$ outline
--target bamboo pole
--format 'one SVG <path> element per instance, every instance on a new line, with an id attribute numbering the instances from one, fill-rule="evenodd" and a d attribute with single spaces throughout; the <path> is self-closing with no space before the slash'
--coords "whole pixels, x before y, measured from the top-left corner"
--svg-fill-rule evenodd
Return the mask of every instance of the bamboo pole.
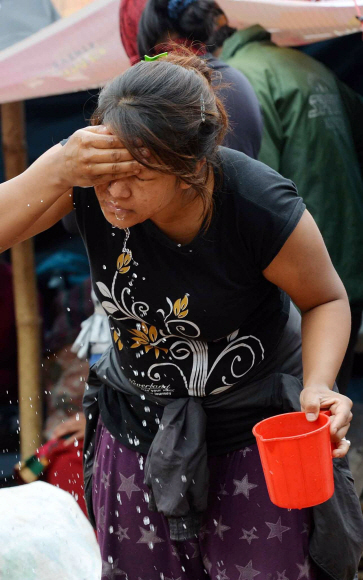
<path id="1" fill-rule="evenodd" d="M 41 345 L 40 336 L 41 320 L 39 314 L 34 261 L 33 239 L 30 239 L 13 247 L 11 251 L 18 349 L 18 354 L 20 430 L 21 459 L 33 454 L 35 450 L 41 443 L 42 421 L 42 406 L 40 386 L 40 357 Z M 11 179 L 25 170 L 27 166 L 27 157 L 25 135 L 25 118 L 23 102 L 1 104 L 2 135 L 3 155 L 6 179 Z"/>

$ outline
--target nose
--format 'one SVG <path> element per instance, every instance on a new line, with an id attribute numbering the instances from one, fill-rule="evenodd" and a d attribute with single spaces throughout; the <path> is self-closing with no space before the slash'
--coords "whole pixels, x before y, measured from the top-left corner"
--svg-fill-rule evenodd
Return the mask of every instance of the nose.
<path id="1" fill-rule="evenodd" d="M 126 181 L 127 180 L 119 180 L 115 181 L 112 181 L 107 188 L 109 195 L 115 199 L 126 199 L 130 197 L 131 195 L 131 191 L 129 186 Z"/>

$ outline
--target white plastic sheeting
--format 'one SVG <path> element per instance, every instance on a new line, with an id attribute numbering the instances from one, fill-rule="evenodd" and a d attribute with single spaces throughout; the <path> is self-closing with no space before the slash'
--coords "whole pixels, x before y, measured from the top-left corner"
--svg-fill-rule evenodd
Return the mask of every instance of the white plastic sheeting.
<path id="1" fill-rule="evenodd" d="M 0 489 L 0 511 L 1 515 L 0 538 L 0 578 L 8 580 L 100 580 L 102 564 L 99 549 L 93 529 L 76 502 L 69 493 L 46 483 L 39 481 L 18 487 Z"/>

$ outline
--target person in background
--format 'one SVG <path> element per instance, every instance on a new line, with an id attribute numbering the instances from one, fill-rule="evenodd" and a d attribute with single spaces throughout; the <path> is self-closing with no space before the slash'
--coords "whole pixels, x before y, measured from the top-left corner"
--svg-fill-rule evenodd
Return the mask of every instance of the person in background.
<path id="1" fill-rule="evenodd" d="M 198 2 L 158 0 L 122 0 L 120 7 L 120 30 L 122 42 L 132 65 L 145 55 L 152 56 L 156 52 L 160 52 L 164 49 L 156 46 L 163 42 L 167 51 L 168 40 L 185 45 L 206 59 L 208 64 L 215 72 L 214 84 L 221 87 L 219 93 L 229 116 L 230 129 L 224 140 L 224 146 L 243 152 L 253 158 L 257 158 L 261 144 L 263 125 L 261 110 L 252 86 L 244 75 L 212 55 L 212 51 L 224 41 L 234 30 L 229 27 L 222 11 L 213 0 L 202 0 Z M 187 17 L 184 16 L 186 5 L 190 6 Z"/>
<path id="2" fill-rule="evenodd" d="M 223 50 L 217 51 L 221 59 L 245 74 L 253 86 L 263 110 L 264 130 L 259 159 L 295 183 L 309 210 L 319 226 L 333 263 L 348 292 L 352 315 L 352 331 L 347 351 L 337 381 L 340 392 L 346 392 L 351 375 L 355 346 L 362 317 L 363 297 L 363 98 L 338 80 L 332 72 L 319 62 L 297 50 L 279 47 L 272 42 L 269 33 L 260 26 L 256 25 L 243 30 L 233 31 L 223 45 Z M 192 9 L 192 4 L 186 9 L 185 18 Z"/>

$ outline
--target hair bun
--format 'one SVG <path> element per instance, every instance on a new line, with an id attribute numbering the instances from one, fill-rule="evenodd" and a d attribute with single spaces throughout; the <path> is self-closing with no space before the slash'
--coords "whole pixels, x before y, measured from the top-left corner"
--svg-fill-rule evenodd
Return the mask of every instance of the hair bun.
<path id="1" fill-rule="evenodd" d="M 168 52 L 168 56 L 164 59 L 169 62 L 180 66 L 187 69 L 192 69 L 204 77 L 210 86 L 212 83 L 213 70 L 208 65 L 206 60 L 201 58 L 185 45 L 171 42 L 165 47 Z M 194 47 L 198 48 L 198 44 L 196 42 Z"/>

